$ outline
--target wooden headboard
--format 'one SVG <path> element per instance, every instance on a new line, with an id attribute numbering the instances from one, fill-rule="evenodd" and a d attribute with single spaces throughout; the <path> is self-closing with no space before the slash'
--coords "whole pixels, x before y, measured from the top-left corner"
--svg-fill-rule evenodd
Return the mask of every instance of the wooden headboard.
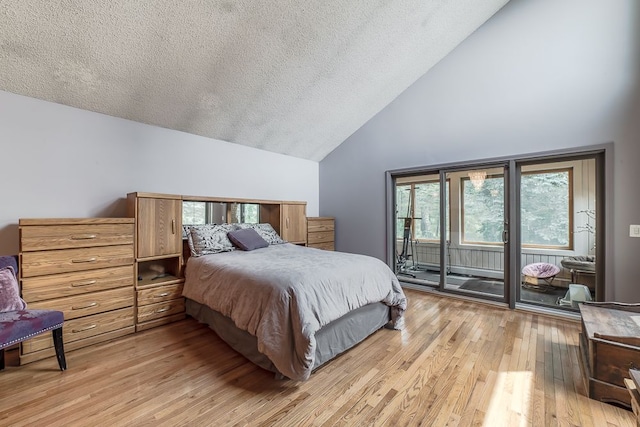
<path id="1" fill-rule="evenodd" d="M 233 198 L 202 196 L 182 196 L 182 202 L 196 202 L 209 203 L 216 205 L 215 210 L 219 212 L 224 210 L 225 221 L 212 220 L 211 223 L 217 223 L 226 222 L 230 223 L 237 222 L 241 222 L 235 214 L 237 205 L 258 205 L 259 218 L 258 219 L 260 223 L 268 223 L 286 240 L 292 243 L 301 244 L 306 244 L 306 202 L 300 201 L 288 201 L 255 199 Z M 190 251 L 186 239 L 183 242 L 183 262 L 185 266 L 190 255 Z M 208 210 L 214 211 L 213 206 Z M 183 225 L 188 225 L 183 222 Z"/>

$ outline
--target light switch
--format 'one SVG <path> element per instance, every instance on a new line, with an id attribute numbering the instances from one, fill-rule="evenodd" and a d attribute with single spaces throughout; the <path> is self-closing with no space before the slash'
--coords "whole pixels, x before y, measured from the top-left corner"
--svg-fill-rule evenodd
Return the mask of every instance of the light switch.
<path id="1" fill-rule="evenodd" d="M 634 224 L 630 225 L 630 237 L 640 237 L 640 225 L 632 225 Z"/>

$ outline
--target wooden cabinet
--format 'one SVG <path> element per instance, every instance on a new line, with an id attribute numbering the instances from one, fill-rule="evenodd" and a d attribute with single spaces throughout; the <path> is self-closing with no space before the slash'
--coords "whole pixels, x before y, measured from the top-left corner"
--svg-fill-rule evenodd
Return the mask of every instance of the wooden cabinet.
<path id="1" fill-rule="evenodd" d="M 149 193 L 129 193 L 128 198 L 128 210 L 131 217 L 135 218 L 137 235 L 136 240 L 136 258 L 144 258 L 180 254 L 182 247 L 182 202 L 180 196 Z"/>
<path id="2" fill-rule="evenodd" d="M 175 256 L 150 260 L 137 260 L 136 306 L 136 332 L 179 320 L 185 319 L 185 306 L 182 290 L 184 279 L 181 274 L 181 257 Z"/>
<path id="3" fill-rule="evenodd" d="M 20 240 L 20 274 L 23 297 L 31 309 L 53 309 L 63 311 L 65 318 L 63 338 L 67 352 L 134 332 L 134 221 L 129 218 L 84 218 L 80 219 L 23 219 L 19 220 Z M 55 355 L 51 335 L 44 334 L 22 343 L 20 353 L 20 363 L 26 363 Z"/>
<path id="4" fill-rule="evenodd" d="M 306 204 L 292 204 L 288 203 L 281 205 L 281 214 L 280 218 L 281 222 L 280 226 L 282 238 L 292 243 L 301 244 L 305 244 L 307 240 L 306 209 Z"/>
<path id="5" fill-rule="evenodd" d="M 637 322 L 637 318 L 640 314 L 640 304 L 598 303 L 579 304 L 582 318 L 582 331 L 580 335 L 580 342 L 581 358 L 586 387 L 590 398 L 631 408 L 630 396 L 625 386 L 624 379 L 628 376 L 629 369 L 640 366 L 640 326 Z"/>
<path id="6" fill-rule="evenodd" d="M 259 222 L 264 223 L 270 223 L 283 239 L 291 243 L 304 245 L 307 241 L 306 210 L 306 202 L 282 202 L 256 201 L 260 206 Z"/>
<path id="7" fill-rule="evenodd" d="M 136 266 L 135 270 L 136 294 L 136 332 L 185 318 L 184 298 L 182 296 L 182 288 L 184 281 L 182 274 L 182 203 L 181 196 L 140 192 L 128 194 L 128 213 L 135 219 L 136 229 Z"/>
<path id="8" fill-rule="evenodd" d="M 161 285 L 146 289 L 142 289 L 138 291 L 138 319 L 143 328 L 152 327 L 157 324 L 168 323 L 164 320 L 174 315 L 183 318 L 185 310 L 184 298 L 182 296 L 182 289 L 183 285 L 181 281 L 180 283 Z"/>
<path id="9" fill-rule="evenodd" d="M 307 246 L 327 250 L 335 250 L 335 220 L 331 217 L 307 217 Z"/>

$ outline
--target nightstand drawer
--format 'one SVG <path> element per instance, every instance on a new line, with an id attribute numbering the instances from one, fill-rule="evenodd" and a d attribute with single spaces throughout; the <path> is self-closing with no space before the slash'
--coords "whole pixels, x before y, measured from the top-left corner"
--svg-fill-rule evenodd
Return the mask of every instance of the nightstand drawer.
<path id="1" fill-rule="evenodd" d="M 333 232 L 335 227 L 334 223 L 334 219 L 308 219 L 308 233 L 314 233 L 318 232 L 329 231 Z"/>
<path id="2" fill-rule="evenodd" d="M 164 302 L 152 304 L 137 307 L 137 321 L 140 323 L 184 312 L 185 308 L 184 298 L 181 298 Z"/>
<path id="3" fill-rule="evenodd" d="M 105 333 L 133 326 L 134 322 L 133 307 L 126 308 L 79 318 L 65 322 L 63 326 L 63 340 L 65 344 L 84 339 Z M 48 333 L 42 334 L 30 340 L 23 342 L 22 347 L 22 353 L 25 354 L 42 350 L 53 346 L 52 334 Z"/>
<path id="4" fill-rule="evenodd" d="M 134 268 L 132 264 L 127 266 L 60 274 L 29 278 L 24 279 L 22 293 L 24 299 L 28 303 L 49 299 L 76 295 L 128 286 L 131 287 L 133 283 Z"/>
<path id="5" fill-rule="evenodd" d="M 36 302 L 29 305 L 29 308 L 38 309 L 50 309 L 62 311 L 64 312 L 65 321 L 76 318 L 81 317 L 116 309 L 133 306 L 133 290 L 130 286 L 116 289 L 85 294 L 68 297 Z"/>
<path id="6" fill-rule="evenodd" d="M 21 231 L 21 247 L 23 252 L 103 246 L 124 245 L 133 245 L 134 231 L 134 223 L 126 224 L 94 224 L 60 225 L 53 226 L 45 225 L 24 227 Z"/>
<path id="7" fill-rule="evenodd" d="M 134 260 L 132 245 L 123 245 L 119 246 L 112 246 L 88 248 L 29 252 L 22 253 L 21 274 L 22 278 L 51 274 L 57 274 L 77 271 L 81 271 L 132 264 Z"/>
<path id="8" fill-rule="evenodd" d="M 324 231 L 320 232 L 308 233 L 308 244 L 322 243 L 327 242 L 333 242 L 334 240 L 334 232 L 332 231 Z"/>
<path id="9" fill-rule="evenodd" d="M 309 244 L 308 247 L 325 250 L 331 251 L 335 250 L 333 241 L 329 242 L 312 244 Z"/>
<path id="10" fill-rule="evenodd" d="M 182 297 L 183 284 L 183 283 L 156 287 L 137 291 L 137 302 L 138 306 L 146 305 L 156 303 L 177 299 Z"/>

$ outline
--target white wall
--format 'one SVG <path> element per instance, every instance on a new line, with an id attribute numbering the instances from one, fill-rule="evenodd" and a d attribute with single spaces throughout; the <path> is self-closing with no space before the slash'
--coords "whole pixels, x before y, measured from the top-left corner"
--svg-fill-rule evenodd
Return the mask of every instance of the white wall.
<path id="1" fill-rule="evenodd" d="M 336 246 L 338 250 L 363 253 L 385 259 L 385 171 L 390 170 L 563 149 L 614 142 L 614 159 L 609 177 L 613 178 L 610 210 L 612 229 L 608 230 L 607 299 L 640 303 L 637 266 L 640 252 L 640 238 L 629 238 L 629 224 L 640 224 L 640 196 L 637 189 L 640 178 L 640 4 L 635 0 L 511 0 L 508 4 L 412 86 L 335 150 L 320 163 L 320 214 L 336 216 Z"/>
<path id="2" fill-rule="evenodd" d="M 318 163 L 225 142 L 125 120 L 0 91 L 0 179 L 2 183 L 2 202 L 0 206 L 0 255 L 17 254 L 19 249 L 17 225 L 19 218 L 126 216 L 126 193 L 135 191 L 193 195 L 307 201 L 307 214 L 311 216 L 318 214 Z"/>

